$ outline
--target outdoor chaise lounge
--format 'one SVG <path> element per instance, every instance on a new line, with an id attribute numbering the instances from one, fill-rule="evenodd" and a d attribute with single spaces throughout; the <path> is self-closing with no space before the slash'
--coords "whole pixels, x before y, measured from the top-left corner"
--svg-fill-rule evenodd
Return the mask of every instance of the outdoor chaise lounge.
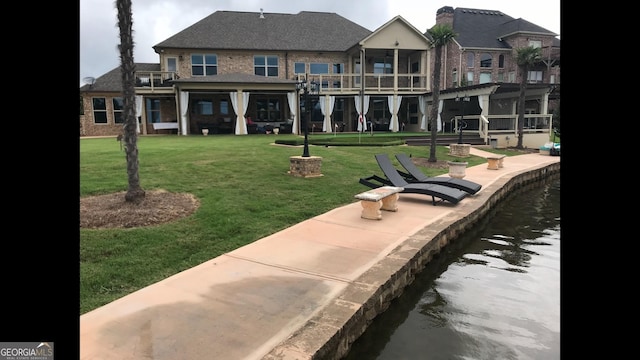
<path id="1" fill-rule="evenodd" d="M 387 166 L 379 162 L 379 164 L 386 178 L 375 175 L 363 178 L 360 178 L 359 182 L 371 188 L 377 188 L 385 185 L 389 186 L 404 187 L 403 193 L 410 193 L 428 195 L 432 197 L 432 204 L 436 206 L 436 198 L 456 204 L 469 194 L 458 189 L 437 184 L 419 183 L 411 183 L 407 182 L 391 163 Z"/>
<path id="2" fill-rule="evenodd" d="M 455 188 L 462 190 L 470 194 L 475 194 L 481 189 L 482 185 L 468 180 L 466 180 L 444 176 L 430 177 L 426 175 L 412 162 L 411 158 L 404 153 L 400 153 L 395 155 L 399 163 L 405 168 L 408 173 L 402 171 L 398 171 L 405 179 L 408 183 L 425 183 L 438 184 Z M 377 155 L 377 159 L 380 164 L 380 160 L 387 162 L 388 158 L 384 160 Z"/>

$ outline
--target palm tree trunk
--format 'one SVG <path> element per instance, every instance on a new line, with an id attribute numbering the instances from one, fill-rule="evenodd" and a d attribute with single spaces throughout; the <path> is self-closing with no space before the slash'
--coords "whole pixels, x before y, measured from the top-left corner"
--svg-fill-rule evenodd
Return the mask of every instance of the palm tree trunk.
<path id="1" fill-rule="evenodd" d="M 435 58 L 433 74 L 432 91 L 433 96 L 432 101 L 432 106 L 430 110 L 431 141 L 430 148 L 429 162 L 437 162 L 436 152 L 437 132 L 437 120 L 439 107 L 440 77 L 442 50 L 441 44 L 434 47 L 435 53 Z"/>
<path id="2" fill-rule="evenodd" d="M 525 99 L 527 83 L 528 66 L 524 65 L 526 66 L 521 66 L 522 76 L 521 75 L 520 91 L 518 101 L 518 114 L 517 137 L 518 139 L 516 148 L 521 149 L 523 148 L 523 135 L 525 108 Z"/>
<path id="3" fill-rule="evenodd" d="M 140 187 L 139 171 L 139 159 L 138 154 L 137 141 L 135 105 L 135 65 L 133 55 L 133 50 L 134 46 L 132 34 L 132 11 L 131 0 L 117 0 L 116 5 L 118 12 L 118 24 L 121 42 L 119 47 L 121 62 L 121 69 L 123 93 L 124 136 L 128 181 L 128 189 L 125 195 L 126 202 L 139 202 L 145 197 L 145 191 Z"/>

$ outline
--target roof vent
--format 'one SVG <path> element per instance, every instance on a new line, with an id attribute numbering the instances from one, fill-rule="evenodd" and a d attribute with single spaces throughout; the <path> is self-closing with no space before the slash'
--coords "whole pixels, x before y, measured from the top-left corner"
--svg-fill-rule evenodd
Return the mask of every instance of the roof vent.
<path id="1" fill-rule="evenodd" d="M 260 14 L 259 18 L 262 19 L 264 19 L 265 18 L 263 12 L 263 8 L 260 8 Z"/>

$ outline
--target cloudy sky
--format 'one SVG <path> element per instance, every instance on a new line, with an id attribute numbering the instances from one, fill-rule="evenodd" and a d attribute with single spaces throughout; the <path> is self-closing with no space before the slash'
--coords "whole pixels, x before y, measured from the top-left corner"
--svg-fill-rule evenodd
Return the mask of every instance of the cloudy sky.
<path id="1" fill-rule="evenodd" d="M 159 56 L 152 50 L 153 46 L 218 10 L 259 12 L 261 8 L 266 12 L 295 14 L 301 11 L 333 12 L 373 31 L 394 17 L 399 15 L 423 32 L 435 24 L 436 11 L 443 6 L 462 7 L 500 11 L 514 18 L 522 18 L 560 35 L 560 0 L 540 0 L 527 2 L 515 0 L 132 0 L 134 48 L 134 62 L 159 63 Z M 98 77 L 119 66 L 117 15 L 115 0 L 80 0 L 80 86 L 84 77 Z"/>

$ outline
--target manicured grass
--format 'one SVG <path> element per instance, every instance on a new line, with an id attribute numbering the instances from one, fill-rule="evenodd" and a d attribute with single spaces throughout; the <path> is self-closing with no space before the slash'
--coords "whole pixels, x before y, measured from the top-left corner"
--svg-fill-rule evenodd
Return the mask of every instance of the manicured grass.
<path id="1" fill-rule="evenodd" d="M 300 138 L 294 135 L 147 136 L 138 138 L 140 182 L 144 190 L 163 189 L 172 192 L 186 192 L 195 195 L 200 201 L 200 208 L 190 217 L 166 224 L 143 228 L 93 230 L 80 228 L 80 310 L 82 314 L 141 288 L 309 218 L 355 201 L 354 195 L 368 189 L 357 181 L 361 177 L 381 173 L 373 155 L 387 152 L 397 165 L 394 154 L 402 152 L 418 157 L 429 157 L 429 146 L 310 146 L 310 155 L 322 157 L 322 177 L 303 179 L 289 175 L 289 157 L 302 155 L 302 148 L 274 144 L 275 139 Z M 104 194 L 127 190 L 126 155 L 115 138 L 94 138 L 80 140 L 80 197 Z M 437 160 L 451 160 L 446 147 L 437 147 Z M 472 156 L 465 159 L 472 166 L 484 163 L 484 158 Z M 447 173 L 446 169 L 425 169 L 424 173 L 431 176 Z M 311 140 L 328 136 L 316 134 L 309 136 Z M 372 136 L 384 142 L 385 136 Z"/>

